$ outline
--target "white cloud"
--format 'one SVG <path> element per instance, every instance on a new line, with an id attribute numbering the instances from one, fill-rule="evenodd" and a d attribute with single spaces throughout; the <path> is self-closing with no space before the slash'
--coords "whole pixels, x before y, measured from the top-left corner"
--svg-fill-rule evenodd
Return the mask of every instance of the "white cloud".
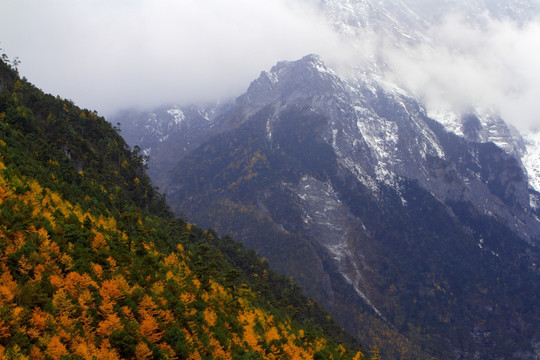
<path id="1" fill-rule="evenodd" d="M 72 99 L 78 104 L 106 114 L 123 107 L 134 106 L 147 107 L 171 102 L 182 103 L 236 96 L 245 91 L 252 80 L 280 60 L 294 60 L 310 53 L 319 53 L 331 66 L 367 66 L 366 60 L 384 56 L 394 69 L 392 77 L 414 93 L 424 98 L 428 106 L 463 108 L 471 106 L 496 107 L 507 120 L 522 127 L 539 123 L 538 99 L 540 94 L 540 21 L 528 21 L 523 26 L 506 20 L 495 20 L 486 15 L 474 26 L 458 16 L 449 16 L 443 23 L 430 29 L 427 34 L 433 41 L 414 47 L 395 47 L 395 40 L 368 29 L 358 29 L 357 37 L 338 33 L 320 11 L 317 1 L 311 0 L 68 0 L 18 0 L 3 3 L 0 13 L 0 45 L 12 57 L 18 56 L 22 62 L 20 66 L 21 73 L 45 91 Z"/>
<path id="2" fill-rule="evenodd" d="M 17 0 L 5 5 L 0 15 L 0 33 L 4 34 L 1 45 L 11 57 L 18 56 L 22 62 L 20 72 L 44 90 L 72 99 L 82 106 L 93 108 L 106 113 L 120 107 L 135 105 L 152 106 L 166 102 L 185 102 L 240 95 L 261 70 L 267 69 L 280 60 L 299 58 L 308 53 L 330 54 L 339 41 L 336 34 L 324 24 L 316 10 L 300 1 L 270 0 L 117 0 L 110 1 L 37 0 Z"/>
<path id="3" fill-rule="evenodd" d="M 540 97 L 540 32 L 540 23 L 533 21 L 520 25 L 508 20 L 494 20 L 486 15 L 481 23 L 473 25 L 456 15 L 448 17 L 441 25 L 431 28 L 430 33 L 433 41 L 405 51 L 387 48 L 386 53 L 395 71 L 392 76 L 414 93 L 424 98 L 428 107 L 433 107 L 463 110 L 476 106 L 492 108 L 500 112 L 505 119 L 519 128 L 526 128 L 540 125 L 540 109 L 538 105 Z"/>

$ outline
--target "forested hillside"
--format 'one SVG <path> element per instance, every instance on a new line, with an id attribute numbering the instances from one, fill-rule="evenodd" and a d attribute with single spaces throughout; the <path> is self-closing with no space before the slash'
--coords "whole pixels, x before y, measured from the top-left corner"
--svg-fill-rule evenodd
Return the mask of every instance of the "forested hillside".
<path id="1" fill-rule="evenodd" d="M 299 290 L 290 279 L 274 273 L 263 260 L 228 237 L 219 238 L 213 230 L 204 231 L 180 219 L 175 219 L 145 173 L 144 158 L 137 149 L 131 151 L 116 129 L 94 112 L 79 108 L 70 101 L 47 95 L 20 77 L 5 57 L 0 63 L 0 358 L 15 359 L 364 359 L 357 343 L 346 334 L 315 304 L 301 295 Z M 378 349 L 369 349 L 374 358 L 378 357 Z"/>

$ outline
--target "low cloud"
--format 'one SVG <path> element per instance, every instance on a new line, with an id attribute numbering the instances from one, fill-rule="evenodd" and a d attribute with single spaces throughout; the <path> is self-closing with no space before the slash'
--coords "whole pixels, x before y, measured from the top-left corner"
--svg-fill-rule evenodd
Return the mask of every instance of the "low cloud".
<path id="1" fill-rule="evenodd" d="M 500 112 L 504 119 L 521 129 L 540 126 L 540 110 L 538 103 L 540 96 L 540 31 L 540 22 L 531 21 L 521 25 L 508 20 L 496 20 L 485 15 L 480 23 L 471 24 L 458 15 L 453 15 L 446 18 L 441 25 L 433 27 L 429 32 L 433 41 L 429 44 L 424 44 L 409 48 L 405 51 L 389 47 L 384 50 L 394 71 L 390 74 L 392 78 L 414 93 L 423 98 L 428 108 L 448 109 L 464 111 L 472 107 L 491 108 Z"/>
<path id="2" fill-rule="evenodd" d="M 357 28 L 352 32 L 335 29 L 315 0 L 127 0 L 93 1 L 53 0 L 16 0 L 4 5 L 0 17 L 0 46 L 12 57 L 20 57 L 20 72 L 45 91 L 71 99 L 81 106 L 96 110 L 106 115 L 125 107 L 151 107 L 166 103 L 184 103 L 231 98 L 243 93 L 262 70 L 267 70 L 278 61 L 298 59 L 309 53 L 317 53 L 339 71 L 353 67 L 359 69 L 373 65 L 372 60 L 384 57 L 393 71 L 386 73 L 391 79 L 423 99 L 429 107 L 464 109 L 475 106 L 496 108 L 510 122 L 521 128 L 539 124 L 540 70 L 540 21 L 530 20 L 521 25 L 500 17 L 496 20 L 486 15 L 474 24 L 457 15 L 447 16 L 442 23 L 429 29 L 428 34 L 433 41 L 416 45 L 396 46 L 395 38 L 372 30 Z"/>
<path id="3" fill-rule="evenodd" d="M 82 106 L 94 108 L 103 113 L 130 106 L 146 107 L 171 102 L 187 102 L 225 98 L 241 94 L 261 71 L 269 68 L 279 60 L 299 58 L 309 53 L 329 54 L 339 43 L 339 37 L 322 19 L 317 10 L 301 1 L 271 0 L 120 0 L 116 1 L 30 0 L 16 0 L 5 6 L 0 17 L 0 33 L 9 35 L 0 40 L 2 46 L 11 57 L 20 57 L 20 72 L 44 90 L 72 99 Z"/>

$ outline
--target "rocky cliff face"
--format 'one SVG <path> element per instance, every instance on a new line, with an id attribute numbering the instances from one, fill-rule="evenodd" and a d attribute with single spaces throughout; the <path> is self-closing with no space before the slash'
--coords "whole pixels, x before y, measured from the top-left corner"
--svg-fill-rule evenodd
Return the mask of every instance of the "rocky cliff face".
<path id="1" fill-rule="evenodd" d="M 440 125 L 428 117 L 420 104 L 397 87 L 389 88 L 374 81 L 348 81 L 340 77 L 327 67 L 318 56 L 310 55 L 296 62 L 284 62 L 277 65 L 268 73 L 264 72 L 237 101 L 243 112 L 244 120 L 261 109 L 269 106 L 274 110 L 266 123 L 266 138 L 273 145 L 273 129 L 289 108 L 302 108 L 323 116 L 326 120 L 319 133 L 320 139 L 331 147 L 339 165 L 354 174 L 357 180 L 376 194 L 380 189 L 380 184 L 391 187 L 399 194 L 399 178 L 413 179 L 440 201 L 469 201 L 480 212 L 490 214 L 514 229 L 522 237 L 528 240 L 538 238 L 540 234 L 535 206 L 536 192 L 529 188 L 527 176 L 519 159 L 513 156 L 523 151 L 522 139 L 513 135 L 509 127 L 499 117 L 467 114 L 452 123 L 459 124 L 464 140 L 447 133 Z M 499 149 L 487 144 L 491 142 L 497 144 Z"/>

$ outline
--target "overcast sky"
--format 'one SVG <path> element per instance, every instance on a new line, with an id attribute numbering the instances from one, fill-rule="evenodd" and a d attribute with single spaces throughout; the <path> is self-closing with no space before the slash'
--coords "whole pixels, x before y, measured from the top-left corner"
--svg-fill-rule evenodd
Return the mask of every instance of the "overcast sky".
<path id="1" fill-rule="evenodd" d="M 314 5 L 315 0 L 70 0 L 0 0 L 0 47 L 12 58 L 17 57 L 21 60 L 20 73 L 46 92 L 74 100 L 79 106 L 98 110 L 101 114 L 109 115 L 117 109 L 134 106 L 143 108 L 169 103 L 186 103 L 235 97 L 243 93 L 262 70 L 269 70 L 277 61 L 298 59 L 309 53 L 317 53 L 332 65 L 360 60 L 372 50 L 385 55 L 396 72 L 392 77 L 434 106 L 464 107 L 470 105 L 496 106 L 510 122 L 520 125 L 539 121 L 540 77 L 540 22 L 534 21 L 521 26 L 505 21 L 489 19 L 482 27 L 472 27 L 459 16 L 450 17 L 429 32 L 435 41 L 429 46 L 424 45 L 402 52 L 389 45 L 374 49 L 373 44 L 381 46 L 381 42 L 367 34 L 353 46 L 329 25 Z M 364 53 L 350 52 L 354 47 Z"/>
<path id="2" fill-rule="evenodd" d="M 20 73 L 44 90 L 73 100 L 80 105 L 108 113 L 116 108 L 135 105 L 148 106 L 170 102 L 187 102 L 241 95 L 262 70 L 267 70 L 279 60 L 293 60 L 310 53 L 325 54 L 336 45 L 336 36 L 313 11 L 293 1 L 277 0 L 111 0 L 104 1 L 60 0 L 0 0 L 0 45 L 11 58 L 20 57 Z"/>

